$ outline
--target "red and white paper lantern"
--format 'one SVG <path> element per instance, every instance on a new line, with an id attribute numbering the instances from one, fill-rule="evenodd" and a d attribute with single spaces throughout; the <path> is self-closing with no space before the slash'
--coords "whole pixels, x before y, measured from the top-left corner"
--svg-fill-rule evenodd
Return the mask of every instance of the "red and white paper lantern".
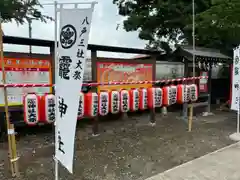
<path id="1" fill-rule="evenodd" d="M 103 91 L 99 93 L 99 99 L 98 103 L 99 101 L 98 105 L 99 115 L 104 116 L 108 114 L 109 112 L 109 93 L 105 91 Z"/>
<path id="2" fill-rule="evenodd" d="M 109 109 L 110 113 L 115 114 L 119 113 L 120 109 L 120 95 L 119 91 L 111 91 L 109 94 Z"/>
<path id="3" fill-rule="evenodd" d="M 132 89 L 129 91 L 130 99 L 130 111 L 137 111 L 139 108 L 139 93 L 138 89 Z"/>
<path id="4" fill-rule="evenodd" d="M 55 120 L 55 109 L 56 111 L 55 106 L 56 106 L 55 103 L 55 95 L 51 94 L 46 94 L 41 97 L 41 108 L 40 112 L 41 114 L 41 118 L 40 118 L 42 122 L 47 123 L 49 124 L 54 122 Z"/>
<path id="5" fill-rule="evenodd" d="M 171 87 L 169 86 L 164 87 L 162 88 L 163 92 L 163 105 L 166 106 L 170 106 L 171 104 Z"/>
<path id="6" fill-rule="evenodd" d="M 155 107 L 161 107 L 162 106 L 163 94 L 162 89 L 158 87 L 159 88 L 155 88 Z"/>
<path id="7" fill-rule="evenodd" d="M 161 88 L 157 87 L 156 88 L 152 87 L 153 88 L 149 88 L 147 89 L 148 99 L 148 106 L 150 109 L 158 107 L 161 107 L 163 102 L 163 93 Z"/>
<path id="8" fill-rule="evenodd" d="M 40 116 L 39 106 L 40 104 L 40 97 L 39 97 L 35 94 L 28 94 L 23 97 L 24 112 L 24 122 L 28 125 L 35 125 L 39 122 Z"/>
<path id="9" fill-rule="evenodd" d="M 172 105 L 176 103 L 177 101 L 177 86 L 172 85 L 171 87 L 170 85 L 170 105 Z"/>
<path id="10" fill-rule="evenodd" d="M 98 115 L 98 94 L 94 92 L 90 92 L 86 94 L 85 95 L 84 100 L 85 104 L 84 102 L 85 106 L 84 107 L 85 115 L 89 117 L 94 117 Z"/>
<path id="11" fill-rule="evenodd" d="M 79 102 L 78 113 L 78 119 L 82 118 L 84 115 L 84 109 L 85 105 L 84 107 L 85 103 L 84 98 L 84 93 L 80 92 Z"/>
<path id="12" fill-rule="evenodd" d="M 140 89 L 139 90 L 139 108 L 140 110 L 144 110 L 148 108 L 148 98 L 147 89 L 146 88 L 142 88 Z"/>
<path id="13" fill-rule="evenodd" d="M 198 97 L 198 89 L 196 84 L 191 84 L 190 86 L 189 84 L 190 94 L 190 99 L 192 102 L 197 101 Z"/>
<path id="14" fill-rule="evenodd" d="M 188 85 L 179 84 L 178 86 L 177 84 L 177 103 L 181 104 L 189 102 L 190 98 L 190 89 Z"/>
<path id="15" fill-rule="evenodd" d="M 128 91 L 126 90 L 121 90 L 120 93 L 120 111 L 123 112 L 128 112 L 130 108 L 130 96 Z"/>

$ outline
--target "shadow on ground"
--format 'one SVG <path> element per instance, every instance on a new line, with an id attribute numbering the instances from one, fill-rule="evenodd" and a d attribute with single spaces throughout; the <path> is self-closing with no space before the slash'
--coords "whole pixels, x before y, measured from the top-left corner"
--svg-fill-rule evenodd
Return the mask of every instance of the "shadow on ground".
<path id="1" fill-rule="evenodd" d="M 157 116 L 157 124 L 155 127 L 149 126 L 148 116 L 146 114 L 138 117 L 131 117 L 128 119 L 101 123 L 101 135 L 97 137 L 91 137 L 91 126 L 87 125 L 78 129 L 76 135 L 76 149 L 74 167 L 74 176 L 69 175 L 64 168 L 60 168 L 60 176 L 62 180 L 142 180 L 148 177 L 166 170 L 173 167 L 181 164 L 233 143 L 227 136 L 235 131 L 236 123 L 233 113 L 217 112 L 215 116 L 207 117 L 199 117 L 194 123 L 192 132 L 187 132 L 187 124 L 175 118 L 180 113 L 169 113 L 168 116 L 163 118 L 159 113 Z M 53 180 L 54 164 L 52 158 L 54 150 L 53 142 L 54 138 L 53 133 L 49 130 L 43 133 L 34 133 L 20 137 L 18 144 L 18 151 L 20 155 L 21 180 Z M 6 158 L 0 161 L 0 179 L 7 180 L 8 172 L 7 174 Z M 1 143 L 0 157 L 6 157 L 7 151 L 7 143 Z"/>

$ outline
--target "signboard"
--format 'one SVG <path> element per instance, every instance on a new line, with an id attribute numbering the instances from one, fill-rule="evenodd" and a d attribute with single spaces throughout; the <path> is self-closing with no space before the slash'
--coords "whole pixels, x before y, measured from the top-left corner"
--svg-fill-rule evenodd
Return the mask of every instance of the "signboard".
<path id="1" fill-rule="evenodd" d="M 7 84 L 26 83 L 37 83 L 50 84 L 52 83 L 51 78 L 51 66 L 49 62 L 49 60 L 31 59 L 23 58 L 4 58 L 5 63 L 6 81 Z M 33 93 L 40 94 L 48 93 L 52 90 L 51 89 L 50 87 L 30 87 L 26 88 L 8 88 L 8 98 L 9 106 L 20 105 L 24 104 L 23 103 L 23 95 L 30 92 L 35 92 Z M 0 91 L 0 106 L 4 106 L 4 97 L 3 88 L 1 88 Z M 2 81 L 2 70 L 0 67 L 0 78 Z"/>
<path id="2" fill-rule="evenodd" d="M 97 81 L 98 83 L 119 82 L 129 82 L 148 81 L 152 81 L 153 79 L 153 65 L 151 64 L 139 64 L 135 63 L 115 62 L 97 62 Z M 98 91 L 105 90 L 109 91 L 110 90 L 128 89 L 135 88 L 146 87 L 144 88 L 152 87 L 152 84 L 130 84 L 128 85 L 104 85 L 98 86 Z"/>
<path id="3" fill-rule="evenodd" d="M 234 51 L 233 65 L 232 78 L 232 84 L 231 91 L 232 89 L 231 109 L 233 110 L 237 110 L 235 111 L 239 110 L 240 87 L 239 85 L 240 83 L 240 65 L 239 56 L 240 47 L 237 47 Z"/>
<path id="4" fill-rule="evenodd" d="M 203 93 L 207 93 L 208 91 L 208 79 L 203 78 L 205 79 L 200 79 L 199 82 L 199 92 Z M 200 72 L 200 76 L 208 76 L 208 72 L 202 71 Z"/>

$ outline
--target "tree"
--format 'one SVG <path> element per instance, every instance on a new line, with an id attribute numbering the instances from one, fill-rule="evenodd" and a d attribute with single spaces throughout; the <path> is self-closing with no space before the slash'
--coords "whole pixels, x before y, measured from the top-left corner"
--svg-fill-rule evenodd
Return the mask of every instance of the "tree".
<path id="1" fill-rule="evenodd" d="M 192 0 L 113 0 L 113 3 L 117 5 L 119 9 L 119 14 L 128 18 L 123 22 L 125 31 L 139 31 L 139 38 L 149 41 L 147 48 L 152 48 L 156 49 L 161 48 L 169 50 L 168 42 L 177 43 L 183 41 L 188 44 L 192 44 Z M 195 36 L 196 40 L 196 45 L 215 48 L 232 50 L 232 47 L 237 45 L 240 41 L 240 32 L 238 35 L 239 30 L 240 20 L 239 16 L 240 12 L 240 0 L 195 0 L 195 12 L 196 16 L 195 27 L 196 32 Z"/>
<path id="2" fill-rule="evenodd" d="M 1 16 L 3 20 L 3 22 L 10 22 L 15 21 L 19 24 L 22 24 L 30 20 L 39 20 L 43 22 L 46 22 L 49 18 L 49 20 L 53 20 L 51 17 L 44 15 L 37 9 L 42 7 L 38 0 L 0 0 L 0 8 Z"/>

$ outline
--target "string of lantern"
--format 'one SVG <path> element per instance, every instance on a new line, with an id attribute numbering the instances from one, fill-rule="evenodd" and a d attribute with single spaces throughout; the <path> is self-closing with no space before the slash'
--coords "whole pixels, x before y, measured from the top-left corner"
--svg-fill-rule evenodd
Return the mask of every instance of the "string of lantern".
<path id="1" fill-rule="evenodd" d="M 198 88 L 196 84 L 192 84 L 184 85 L 186 84 L 171 85 L 171 84 L 161 88 L 159 87 L 142 88 L 124 89 L 118 90 L 94 92 L 88 92 L 86 93 L 80 92 L 79 95 L 78 119 L 83 119 L 81 118 L 88 117 L 105 116 L 110 113 L 113 114 L 130 112 L 134 112 L 140 110 L 152 109 L 159 108 L 164 106 L 167 107 L 177 103 L 180 104 L 197 101 L 198 97 Z M 43 95 L 32 93 L 28 93 L 23 96 L 24 116 L 24 120 L 27 125 L 36 125 L 39 123 L 47 124 L 55 122 L 55 114 L 56 102 L 55 95 L 47 93 Z M 63 100 L 59 100 L 57 108 L 66 108 Z"/>
<path id="2" fill-rule="evenodd" d="M 203 79 L 207 79 L 209 77 L 207 76 L 201 76 L 197 77 L 193 77 L 183 78 L 172 79 L 164 80 L 146 81 L 125 81 L 113 82 L 95 83 L 83 83 L 83 86 L 92 86 L 109 85 L 120 85 L 137 84 L 145 84 L 162 83 L 169 83 L 173 82 L 188 81 Z M 31 87 L 53 87 L 56 85 L 52 84 L 43 84 L 45 83 L 38 84 L 22 83 L 16 84 L 17 83 L 13 84 L 0 84 L 0 88 L 6 87 L 11 88 Z"/>

